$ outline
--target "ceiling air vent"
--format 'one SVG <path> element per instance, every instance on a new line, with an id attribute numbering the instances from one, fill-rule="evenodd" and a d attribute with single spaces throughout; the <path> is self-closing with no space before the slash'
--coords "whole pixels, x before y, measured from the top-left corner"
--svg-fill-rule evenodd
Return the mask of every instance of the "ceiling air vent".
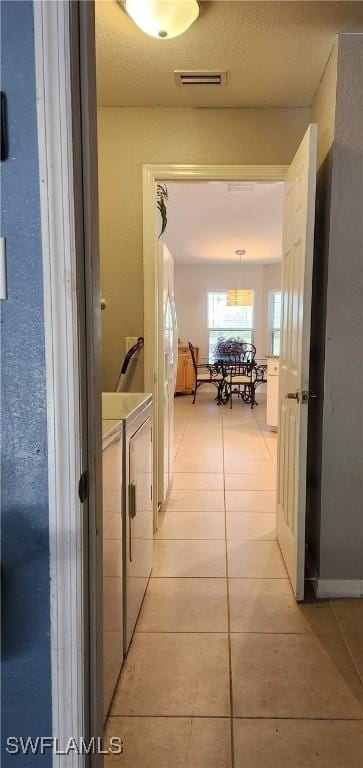
<path id="1" fill-rule="evenodd" d="M 254 184 L 252 183 L 234 182 L 232 182 L 228 184 L 228 192 L 235 193 L 249 192 L 253 192 L 254 188 Z"/>
<path id="2" fill-rule="evenodd" d="M 226 81 L 227 73 L 219 71 L 196 71 L 188 70 L 180 71 L 174 71 L 175 81 L 177 86 L 203 86 L 207 85 L 220 86 L 226 86 Z"/>

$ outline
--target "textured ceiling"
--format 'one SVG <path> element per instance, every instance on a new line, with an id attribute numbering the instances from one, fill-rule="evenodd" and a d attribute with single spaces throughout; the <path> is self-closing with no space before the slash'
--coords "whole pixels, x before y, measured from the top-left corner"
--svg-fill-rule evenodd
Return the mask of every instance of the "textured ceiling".
<path id="1" fill-rule="evenodd" d="M 243 259 L 245 263 L 270 263 L 281 259 L 282 241 L 283 197 L 283 182 L 251 184 L 253 191 L 229 191 L 227 182 L 168 182 L 168 223 L 163 239 L 168 246 L 177 263 L 204 264 L 208 263 L 223 264 L 239 263 L 234 251 L 241 248 L 247 251 Z"/>
<path id="2" fill-rule="evenodd" d="M 310 106 L 333 44 L 336 33 L 343 31 L 363 31 L 363 2 L 245 2 L 233 1 L 201 2 L 201 16 L 183 36 L 170 40 L 155 40 L 139 30 L 115 0 L 96 0 L 96 28 L 98 103 L 104 106 L 181 106 L 226 107 L 236 106 L 275 107 L 286 106 L 299 107 Z M 188 88 L 175 86 L 173 73 L 175 69 L 217 69 L 228 70 L 227 87 L 193 86 Z"/>

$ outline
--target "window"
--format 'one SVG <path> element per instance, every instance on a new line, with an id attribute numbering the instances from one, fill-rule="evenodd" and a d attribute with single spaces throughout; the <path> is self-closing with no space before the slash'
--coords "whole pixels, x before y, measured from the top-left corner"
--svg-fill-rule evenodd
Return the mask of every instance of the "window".
<path id="1" fill-rule="evenodd" d="M 217 342 L 221 338 L 235 338 L 248 343 L 253 343 L 254 299 L 254 291 L 251 291 L 252 295 L 252 304 L 247 306 L 227 306 L 227 291 L 222 292 L 214 292 L 208 293 L 208 320 L 209 342 L 209 359 L 213 359 Z"/>
<path id="2" fill-rule="evenodd" d="M 281 310 L 281 291 L 270 291 L 269 300 L 269 316 L 270 338 L 270 351 L 272 355 L 280 355 L 280 342 Z"/>

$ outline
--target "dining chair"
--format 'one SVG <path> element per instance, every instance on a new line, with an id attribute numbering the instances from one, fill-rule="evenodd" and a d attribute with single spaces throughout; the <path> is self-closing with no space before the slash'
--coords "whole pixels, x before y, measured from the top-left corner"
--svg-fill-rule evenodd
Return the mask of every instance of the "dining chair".
<path id="1" fill-rule="evenodd" d="M 193 404 L 195 403 L 197 391 L 203 384 L 213 384 L 217 389 L 217 395 L 216 399 L 219 406 L 221 399 L 221 388 L 224 383 L 224 376 L 220 369 L 216 365 L 204 363 L 198 364 L 197 365 L 194 347 L 191 342 L 188 342 L 189 349 L 191 354 L 193 365 L 195 379 L 194 383 L 193 400 Z"/>
<path id="2" fill-rule="evenodd" d="M 225 364 L 225 370 L 224 374 L 225 380 L 225 390 L 228 396 L 224 398 L 224 403 L 228 399 L 232 410 L 233 398 L 233 394 L 237 394 L 244 402 L 250 404 L 252 410 L 257 403 L 255 398 L 256 380 L 256 371 L 255 360 L 256 348 L 251 344 L 246 343 L 241 350 L 241 354 L 236 357 Z"/>

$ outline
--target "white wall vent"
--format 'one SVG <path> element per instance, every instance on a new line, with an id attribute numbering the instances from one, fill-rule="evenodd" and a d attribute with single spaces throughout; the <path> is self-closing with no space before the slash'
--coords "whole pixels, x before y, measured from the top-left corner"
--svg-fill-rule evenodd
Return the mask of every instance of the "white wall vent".
<path id="1" fill-rule="evenodd" d="M 230 182 L 232 183 L 228 183 L 228 192 L 235 193 L 249 192 L 253 192 L 254 188 L 254 184 L 252 183 L 236 182 Z"/>
<path id="2" fill-rule="evenodd" d="M 178 70 L 174 71 L 175 81 L 177 86 L 203 86 L 207 85 L 222 86 L 226 85 L 227 74 L 226 71 L 209 71 Z"/>

